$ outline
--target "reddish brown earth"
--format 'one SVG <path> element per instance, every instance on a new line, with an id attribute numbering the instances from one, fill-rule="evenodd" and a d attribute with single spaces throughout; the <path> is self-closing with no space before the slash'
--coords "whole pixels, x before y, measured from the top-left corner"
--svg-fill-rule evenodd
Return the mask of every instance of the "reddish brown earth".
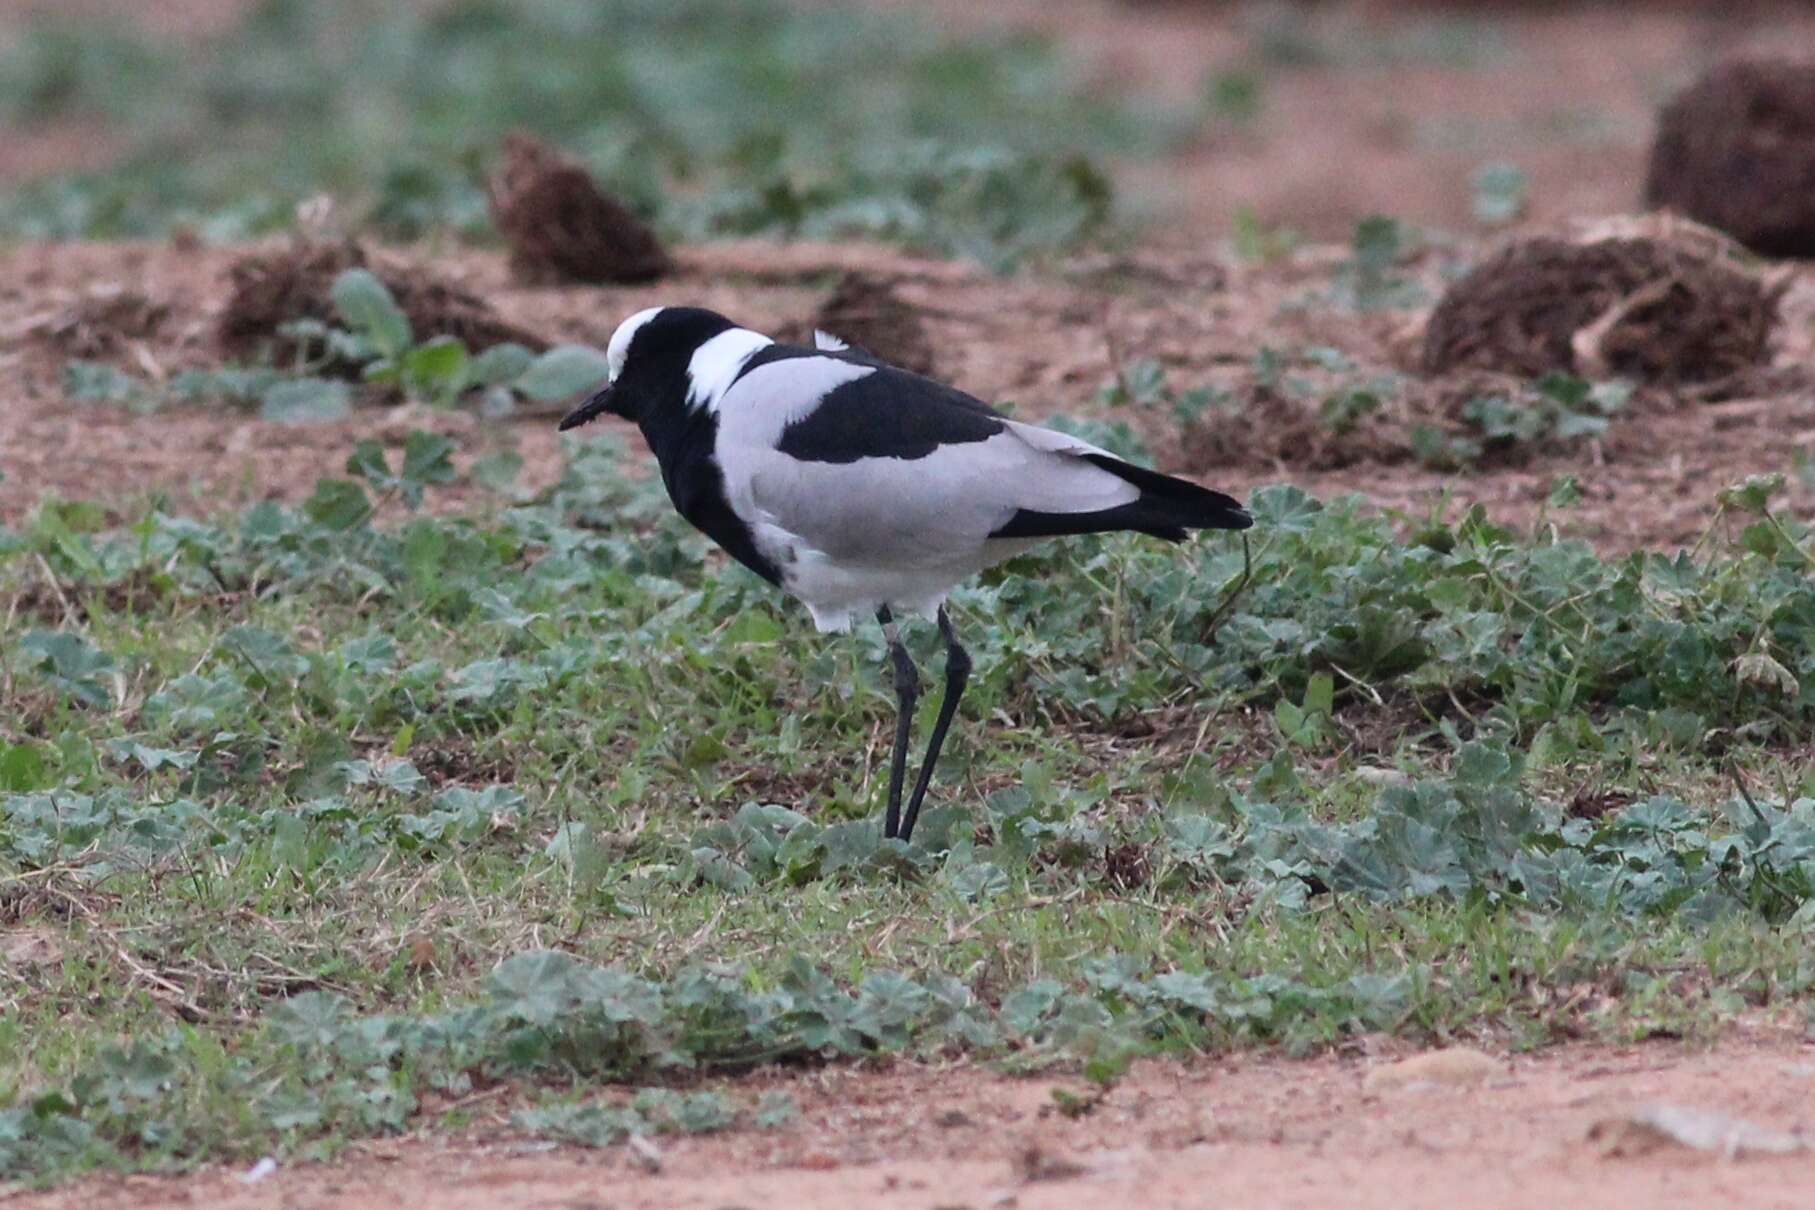
<path id="1" fill-rule="evenodd" d="M 1471 176 L 1484 162 L 1503 161 L 1519 165 L 1531 178 L 1531 217 L 1540 221 L 1620 212 L 1638 206 L 1656 111 L 1666 98 L 1719 58 L 1756 51 L 1779 56 L 1815 55 L 1815 10 L 1798 3 L 1519 2 L 1447 5 L 1438 0 L 1328 0 L 1322 4 L 1101 0 L 866 0 L 880 6 L 936 12 L 951 26 L 1036 29 L 1060 40 L 1104 90 L 1196 101 L 1217 72 L 1249 71 L 1259 78 L 1259 113 L 1252 122 L 1208 120 L 1200 137 L 1171 162 L 1123 168 L 1120 184 L 1133 201 L 1156 214 L 1153 239 L 1182 246 L 1228 231 L 1237 211 L 1323 239 L 1346 237 L 1358 217 L 1378 212 L 1455 231 L 1473 228 Z M 1255 48 L 1268 40 L 1292 44 L 1315 57 L 1299 65 L 1268 61 Z"/>
<path id="2" fill-rule="evenodd" d="M 1367 366 L 1408 366 L 1421 314 L 1358 317 L 1298 302 L 1326 285 L 1340 250 L 1311 248 L 1277 265 L 1240 267 L 1221 241 L 1238 209 L 1325 238 L 1342 238 L 1358 216 L 1375 210 L 1468 233 L 1470 172 L 1490 158 L 1516 162 L 1532 176 L 1533 221 L 1629 210 L 1637 197 L 1656 104 L 1713 57 L 1750 46 L 1815 49 L 1815 14 L 1800 6 L 1507 5 L 1486 25 L 1432 5 L 1325 3 L 1293 31 L 1325 59 L 1296 67 L 1256 59 L 1255 23 L 1268 19 L 1266 6 L 1073 0 L 1008 0 L 986 7 L 949 0 L 866 0 L 930 8 L 957 30 L 982 24 L 1035 29 L 1061 39 L 1087 78 L 1172 99 L 1195 97 L 1214 72 L 1260 66 L 1261 112 L 1251 125 L 1213 122 L 1172 161 L 1121 169 L 1124 191 L 1156 216 L 1139 257 L 1097 273 L 1010 281 L 877 249 L 741 247 L 688 250 L 679 276 L 648 288 L 528 290 L 513 286 L 498 256 L 425 250 L 418 257 L 486 296 L 509 318 L 549 338 L 600 342 L 620 316 L 662 298 L 716 305 L 754 326 L 798 326 L 829 294 L 840 266 L 905 273 L 905 296 L 923 306 L 942 374 L 990 400 L 1013 400 L 1026 416 L 1085 411 L 1118 362 L 1157 355 L 1181 388 L 1209 383 L 1240 390 L 1256 349 L 1333 345 Z M 545 416 L 488 426 L 469 416 L 371 410 L 340 426 L 287 428 L 219 412 L 173 409 L 149 417 L 63 400 L 59 380 L 67 353 L 42 340 L 43 327 L 97 286 L 139 290 L 171 312 L 159 331 L 115 355 L 124 368 L 154 377 L 217 358 L 208 341 L 232 252 L 88 246 L 0 252 L 0 369 L 13 375 L 0 422 L 0 520 L 16 520 L 47 491 L 128 501 L 155 490 L 174 500 L 233 503 L 270 495 L 294 498 L 339 466 L 356 438 L 434 426 L 457 434 L 468 456 L 503 442 L 520 447 L 532 486 L 553 475 L 559 453 Z M 1714 406 L 1654 407 L 1573 453 L 1458 476 L 1376 456 L 1362 441 L 1307 462 L 1267 442 L 1274 417 L 1240 418 L 1239 458 L 1205 464 L 1160 421 L 1127 415 L 1172 469 L 1199 473 L 1235 490 L 1287 478 L 1322 496 L 1359 490 L 1377 506 L 1422 516 L 1451 493 L 1520 525 L 1535 518 L 1557 474 L 1578 474 L 1585 499 L 1558 523 L 1611 549 L 1696 542 L 1712 517 L 1714 492 L 1744 474 L 1789 469 L 1796 456 L 1815 453 L 1815 393 L 1804 383 L 1760 383 Z M 0 139 L 0 181 L 95 161 L 111 149 L 107 131 L 57 128 Z M 202 37 L 244 9 L 244 0 L 185 0 L 133 15 L 163 34 Z M 1792 289 L 1776 356 L 1779 366 L 1815 363 L 1815 277 L 1805 270 Z M 99 1 L 0 0 L 0 40 L 25 13 L 118 11 Z M 1459 56 L 1414 50 L 1442 30 L 1462 31 Z M 1793 479 L 1791 506 L 1807 509 L 1815 495 Z M 1422 274 L 1438 286 L 1436 256 Z"/>
<path id="3" fill-rule="evenodd" d="M 224 1169 L 187 1176 L 96 1180 L 49 1193 L 0 1198 L 20 1210 L 210 1206 L 222 1210 L 542 1207 L 551 1210 L 766 1207 L 1073 1210 L 1110 1204 L 1147 1207 L 1247 1206 L 1507 1210 L 1538 1205 L 1605 1207 L 1805 1206 L 1815 1179 L 1815 1153 L 1721 1156 L 1670 1145 L 1625 1124 L 1634 1112 L 1658 1103 L 1720 1111 L 1780 1133 L 1808 1124 L 1815 1099 L 1815 1047 L 1772 1033 L 1737 1034 L 1711 1052 L 1680 1045 L 1572 1049 L 1533 1056 L 1495 1056 L 1479 1070 L 1437 1062 L 1434 1078 L 1415 1079 L 1385 1054 L 1301 1061 L 1265 1057 L 1142 1063 L 1086 1115 L 1071 1120 L 1055 1111 L 1054 1087 L 1083 1092 L 1076 1082 L 1000 1076 L 976 1067 L 832 1068 L 793 1077 L 761 1076 L 735 1085 L 737 1095 L 784 1088 L 801 1109 L 795 1121 L 776 1130 L 654 1139 L 657 1156 L 643 1161 L 625 1147 L 598 1152 L 554 1147 L 515 1135 L 501 1119 L 459 1137 L 421 1137 L 356 1144 L 331 1165 L 289 1164 L 255 1185 Z"/>
<path id="4" fill-rule="evenodd" d="M 657 287 L 523 288 L 513 284 L 500 253 L 400 251 L 490 301 L 506 319 L 550 340 L 602 344 L 619 318 L 661 296 L 712 306 L 766 331 L 801 324 L 824 301 L 842 268 L 880 269 L 900 279 L 902 296 L 920 308 L 936 351 L 938 373 L 988 400 L 1013 402 L 1022 416 L 1101 413 L 1093 397 L 1131 359 L 1156 356 L 1179 388 L 1212 383 L 1251 392 L 1254 350 L 1335 346 L 1364 366 L 1390 368 L 1414 353 L 1417 312 L 1368 317 L 1290 303 L 1325 287 L 1341 250 L 1311 249 L 1285 263 L 1247 268 L 1213 253 L 1092 260 L 1069 275 L 1005 280 L 959 265 L 861 246 L 747 244 L 683 249 L 680 272 Z M 11 400 L 0 412 L 0 523 L 20 522 L 46 493 L 110 501 L 126 512 L 156 493 L 178 508 L 211 508 L 268 498 L 301 499 L 323 475 L 337 475 L 355 441 L 371 435 L 399 444 L 411 428 L 434 428 L 456 437 L 464 460 L 506 444 L 523 454 L 526 486 L 545 486 L 558 473 L 561 449 L 548 413 L 499 422 L 418 408 L 363 408 L 345 423 L 292 426 L 221 408 L 175 407 L 142 416 L 120 405 L 72 402 L 62 392 L 62 371 L 71 354 L 55 334 L 82 299 L 108 289 L 141 293 L 164 313 L 151 335 L 120 340 L 109 358 L 135 375 L 155 380 L 220 361 L 213 334 L 235 250 L 81 243 L 0 251 L 0 364 Z M 1417 518 L 1483 501 L 1495 517 L 1523 526 L 1535 520 L 1558 474 L 1577 474 L 1585 496 L 1579 507 L 1553 518 L 1562 530 L 1614 550 L 1695 543 L 1709 526 L 1718 489 L 1751 473 L 1790 470 L 1796 456 L 1815 456 L 1815 393 L 1800 385 L 1774 394 L 1767 380 L 1759 391 L 1714 403 L 1664 401 L 1621 421 L 1599 442 L 1488 473 L 1431 470 L 1358 434 L 1351 450 L 1339 438 L 1311 469 L 1267 429 L 1277 418 L 1234 414 L 1214 422 L 1257 451 L 1228 463 L 1195 460 L 1164 408 L 1115 413 L 1140 431 L 1165 465 L 1236 491 L 1288 480 L 1323 498 L 1359 491 L 1376 507 Z M 1808 361 L 1815 343 L 1815 273 L 1804 271 L 1786 300 L 1776 359 L 1785 371 Z M 1790 506 L 1805 511 L 1815 500 L 1815 489 L 1791 475 Z M 440 494 L 438 507 L 462 507 L 472 499 L 459 488 Z"/>

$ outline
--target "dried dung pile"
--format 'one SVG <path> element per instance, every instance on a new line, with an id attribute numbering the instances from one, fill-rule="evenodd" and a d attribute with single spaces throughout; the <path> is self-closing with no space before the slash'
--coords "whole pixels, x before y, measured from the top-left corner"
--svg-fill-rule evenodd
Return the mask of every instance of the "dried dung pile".
<path id="1" fill-rule="evenodd" d="M 1451 286 L 1428 319 L 1421 358 L 1423 372 L 1435 375 L 1459 369 L 1489 370 L 1530 377 L 1560 370 L 1589 378 L 1626 377 L 1648 384 L 1676 385 L 1712 382 L 1767 363 L 1780 292 L 1753 274 L 1719 237 L 1688 224 L 1663 222 L 1617 234 L 1589 233 L 1574 239 L 1543 236 L 1510 242 Z"/>
<path id="2" fill-rule="evenodd" d="M 1715 68 L 1665 105 L 1651 154 L 1644 196 L 1647 206 L 1672 209 L 1726 232 L 1763 256 L 1815 257 L 1815 61 L 1739 60 Z"/>
<path id="3" fill-rule="evenodd" d="M 1180 431 L 1176 446 L 1159 453 L 1160 469 L 1177 474 L 1232 467 L 1277 466 L 1316 471 L 1336 470 L 1360 463 L 1392 464 L 1411 457 L 1403 432 L 1385 416 L 1371 416 L 1350 427 L 1340 429 L 1324 421 L 1316 408 L 1268 386 L 1252 382 L 1238 393 L 1239 409 L 1218 410 L 1187 422 Z"/>
<path id="4" fill-rule="evenodd" d="M 622 203 L 604 192 L 582 166 L 531 136 L 517 132 L 505 138 L 502 164 L 487 183 L 492 220 L 509 245 L 512 270 L 520 280 L 533 284 L 580 283 L 641 283 L 669 273 L 673 263 L 654 232 Z"/>
<path id="5" fill-rule="evenodd" d="M 786 334 L 798 343 L 812 344 L 814 331 L 822 331 L 891 364 L 918 374 L 931 375 L 938 369 L 932 342 L 919 311 L 900 295 L 894 281 L 884 276 L 858 271 L 845 272 L 834 290 L 811 319 Z"/>
<path id="6" fill-rule="evenodd" d="M 170 314 L 170 306 L 143 293 L 113 284 L 99 284 L 91 288 L 62 311 L 45 322 L 39 329 L 54 347 L 66 355 L 79 358 L 109 357 L 130 342 L 147 339 L 156 335 Z"/>
<path id="7" fill-rule="evenodd" d="M 232 291 L 216 330 L 222 353 L 244 362 L 271 359 L 282 363 L 297 356 L 296 342 L 279 331 L 285 324 L 305 319 L 334 324 L 336 316 L 330 292 L 337 275 L 350 268 L 368 268 L 384 282 L 407 317 L 418 342 L 442 335 L 457 337 L 474 353 L 502 343 L 517 343 L 540 353 L 548 342 L 500 318 L 485 301 L 441 280 L 426 271 L 403 264 L 375 262 L 360 245 L 349 241 L 300 245 L 240 260 L 229 269 Z M 328 369 L 354 373 L 357 366 L 336 366 Z"/>

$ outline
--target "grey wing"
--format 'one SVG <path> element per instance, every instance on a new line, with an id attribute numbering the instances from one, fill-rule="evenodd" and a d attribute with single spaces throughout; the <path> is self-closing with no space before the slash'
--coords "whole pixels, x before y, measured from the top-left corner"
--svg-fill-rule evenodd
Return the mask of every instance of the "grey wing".
<path id="1" fill-rule="evenodd" d="M 943 446 L 920 458 L 873 457 L 840 463 L 800 461 L 772 449 L 745 449 L 736 460 L 742 473 L 731 473 L 733 496 L 743 495 L 753 521 L 845 563 L 900 567 L 938 567 L 971 560 L 1020 509 L 1054 513 L 1093 512 L 1129 503 L 1139 496 L 1138 488 L 1084 459 L 1104 451 L 1062 434 L 1012 423 L 987 440 Z"/>

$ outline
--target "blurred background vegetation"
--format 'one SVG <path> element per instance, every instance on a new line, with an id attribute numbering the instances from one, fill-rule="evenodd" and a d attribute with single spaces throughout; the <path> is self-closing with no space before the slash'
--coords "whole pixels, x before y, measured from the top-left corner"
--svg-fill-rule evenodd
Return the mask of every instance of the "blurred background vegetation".
<path id="1" fill-rule="evenodd" d="M 484 238 L 486 158 L 506 131 L 528 128 L 579 155 L 604 183 L 672 238 L 736 235 L 877 236 L 991 260 L 1075 240 L 1099 228 L 1109 214 L 1109 184 L 1090 157 L 1161 149 L 1185 130 L 1179 117 L 1086 97 L 1051 44 L 1028 36 L 947 37 L 914 13 L 811 9 L 767 0 L 475 0 L 415 8 L 370 0 L 262 0 L 237 24 L 199 44 L 150 35 L 127 21 L 47 15 L 30 20 L 0 59 L 0 120 L 15 130 L 86 121 L 120 142 L 117 163 L 15 185 L 0 201 L 0 235 L 101 238 L 163 235 L 180 224 L 213 241 L 250 236 L 288 224 L 300 199 L 330 191 L 384 236 L 413 239 L 441 229 Z"/>
<path id="2" fill-rule="evenodd" d="M 89 0 L 0 0 L 0 238 L 119 238 L 190 231 L 210 242 L 245 238 L 292 224 L 298 202 L 328 192 L 344 222 L 396 240 L 442 233 L 490 241 L 483 184 L 505 133 L 525 129 L 574 155 L 670 240 L 739 236 L 870 237 L 1001 265 L 1128 231 L 1236 238 L 1248 253 L 1287 250 L 1295 237 L 1346 238 L 1371 213 L 1451 230 L 1487 230 L 1513 221 L 1632 209 L 1659 104 L 1721 57 L 1749 47 L 1773 53 L 1811 33 L 1807 10 L 1748 5 L 1407 3 L 1400 0 L 1131 0 L 968 6 L 938 0 L 458 0 L 408 4 L 361 0 L 173 0 L 140 10 Z"/>

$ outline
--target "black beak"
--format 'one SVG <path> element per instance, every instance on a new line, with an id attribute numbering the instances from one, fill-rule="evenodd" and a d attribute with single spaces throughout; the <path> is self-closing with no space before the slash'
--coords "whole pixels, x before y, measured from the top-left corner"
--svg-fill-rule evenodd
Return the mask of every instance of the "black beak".
<path id="1" fill-rule="evenodd" d="M 611 409 L 613 386 L 609 384 L 588 398 L 586 402 L 563 418 L 558 425 L 558 431 L 567 431 L 589 422 Z"/>

